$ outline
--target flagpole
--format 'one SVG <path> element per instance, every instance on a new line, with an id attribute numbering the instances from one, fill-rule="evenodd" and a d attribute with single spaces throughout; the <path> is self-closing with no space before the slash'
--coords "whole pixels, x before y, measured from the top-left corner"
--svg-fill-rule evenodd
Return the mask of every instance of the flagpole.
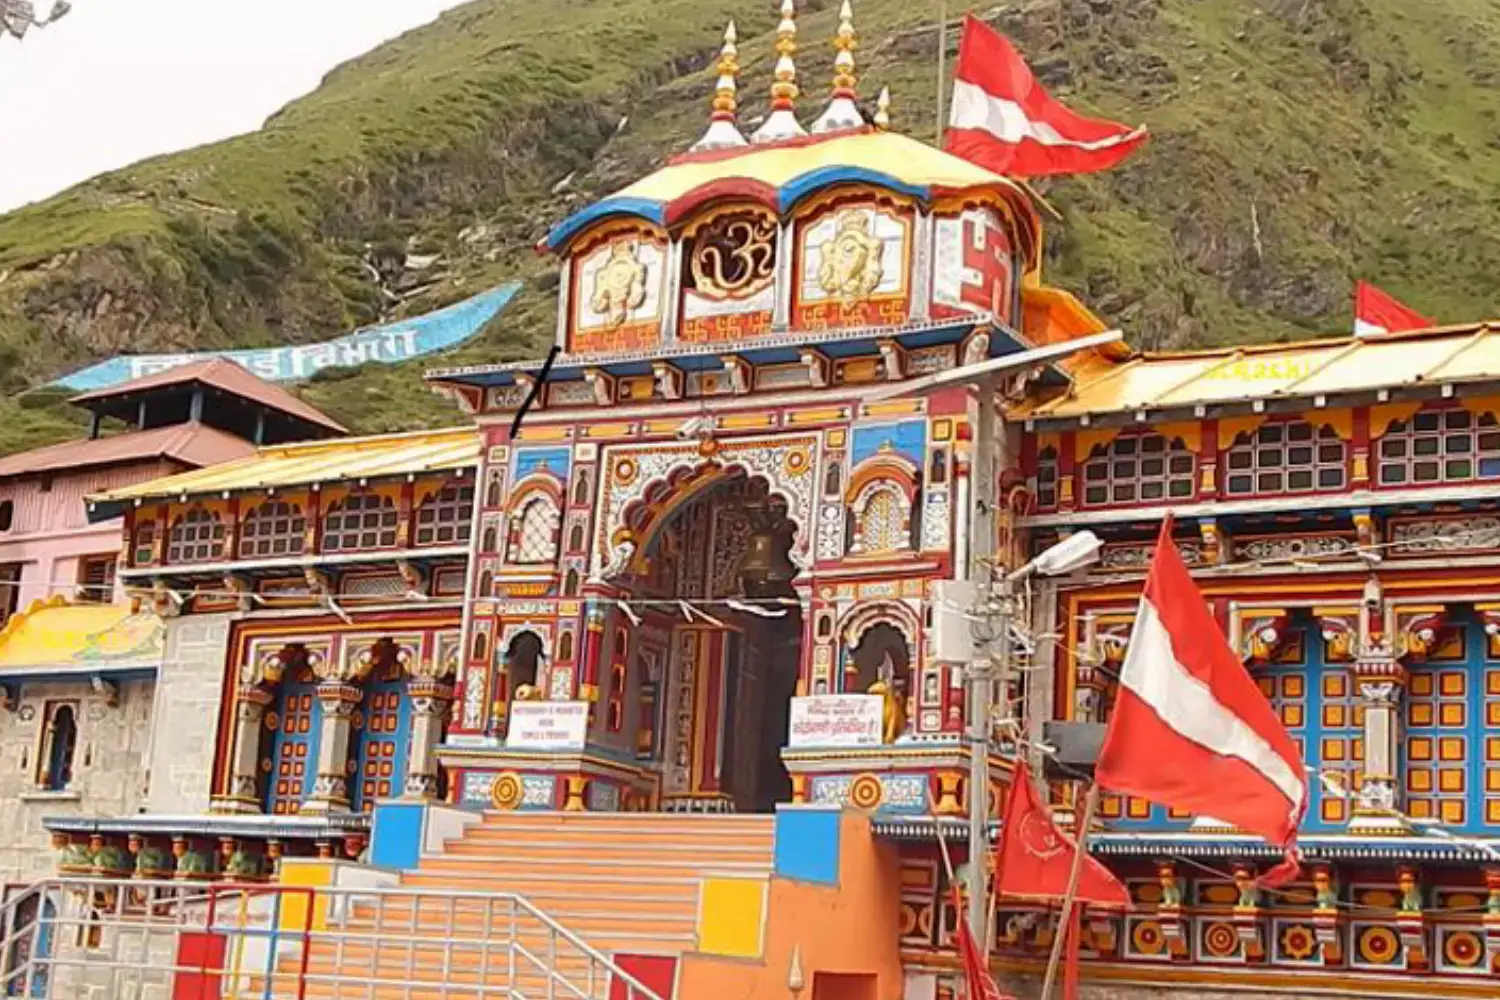
<path id="1" fill-rule="evenodd" d="M 940 0 L 940 16 L 937 39 L 936 106 L 936 146 L 941 147 L 944 141 L 945 125 L 944 103 L 945 99 L 945 68 L 947 12 L 947 0 Z"/>
<path id="2" fill-rule="evenodd" d="M 1099 785 L 1091 782 L 1076 837 L 1076 846 L 1067 890 L 1058 922 L 1058 928 L 1053 940 L 1040 1000 L 1051 1000 L 1052 991 L 1069 926 L 1084 862 L 1087 852 L 1086 840 L 1099 797 Z"/>

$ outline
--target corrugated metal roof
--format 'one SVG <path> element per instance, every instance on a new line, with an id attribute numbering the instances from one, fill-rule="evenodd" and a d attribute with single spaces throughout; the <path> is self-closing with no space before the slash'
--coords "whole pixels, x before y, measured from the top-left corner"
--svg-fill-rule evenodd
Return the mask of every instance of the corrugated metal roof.
<path id="1" fill-rule="evenodd" d="M 101 438 L 70 441 L 13 455 L 0 459 L 0 479 L 39 473 L 140 461 L 163 457 L 173 459 L 195 467 L 201 467 L 238 458 L 255 451 L 255 446 L 233 435 L 199 423 L 191 422 L 149 430 L 124 433 Z"/>
<path id="2" fill-rule="evenodd" d="M 1500 380 L 1500 327 L 1485 323 L 1402 333 L 1158 355 L 1142 354 L 1122 363 L 1080 373 L 1071 393 L 1016 409 L 1015 416 L 1033 419 L 1062 419 L 1143 410 L 1160 410 L 1276 398 L 1307 398 L 1427 385 L 1457 384 Z"/>
<path id="3" fill-rule="evenodd" d="M 343 480 L 371 479 L 478 465 L 481 439 L 477 428 L 448 429 L 265 447 L 245 458 L 104 493 L 89 498 L 92 503 L 120 503 L 141 499 L 286 487 Z"/>
<path id="4" fill-rule="evenodd" d="M 260 378 L 233 361 L 223 358 L 211 358 L 140 377 L 131 381 L 74 396 L 71 402 L 81 405 L 175 385 L 185 385 L 195 382 L 210 386 L 339 433 L 346 433 L 346 428 L 282 388 Z"/>

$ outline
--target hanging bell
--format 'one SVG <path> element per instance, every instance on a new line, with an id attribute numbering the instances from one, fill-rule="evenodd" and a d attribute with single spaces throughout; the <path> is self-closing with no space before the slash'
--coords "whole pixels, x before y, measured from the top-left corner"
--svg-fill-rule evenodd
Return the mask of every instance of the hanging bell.
<path id="1" fill-rule="evenodd" d="M 746 596 L 754 598 L 788 596 L 792 593 L 790 583 L 798 571 L 789 556 L 792 540 L 791 523 L 783 520 L 780 524 L 756 528 L 749 537 L 746 552 L 739 566 L 739 577 Z"/>

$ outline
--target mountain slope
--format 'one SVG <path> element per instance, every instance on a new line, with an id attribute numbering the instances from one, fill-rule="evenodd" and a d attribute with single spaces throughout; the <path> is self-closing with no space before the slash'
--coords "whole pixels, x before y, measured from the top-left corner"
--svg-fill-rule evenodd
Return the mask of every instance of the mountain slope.
<path id="1" fill-rule="evenodd" d="M 274 115 L 260 132 L 137 164 L 0 219 L 0 393 L 10 394 L 83 362 L 127 350 L 196 349 L 321 339 L 359 324 L 442 305 L 509 276 L 527 278 L 527 289 L 459 358 L 492 360 L 540 354 L 551 331 L 555 276 L 531 246 L 567 210 L 632 180 L 690 142 L 705 126 L 713 57 L 724 20 L 735 16 L 741 31 L 743 123 L 765 114 L 775 3 L 737 0 L 478 0 L 331 72 L 318 90 Z M 1352 277 L 1370 277 L 1427 313 L 1455 322 L 1494 313 L 1500 246 L 1500 14 L 1491 0 L 1264 0 L 1257 8 L 1236 0 L 1031 0 L 978 12 L 1015 38 L 1052 91 L 1079 109 L 1152 126 L 1153 140 L 1133 162 L 1109 174 L 1042 185 L 1063 221 L 1050 224 L 1048 278 L 1079 293 L 1140 346 L 1161 347 L 1297 337 L 1346 328 Z M 925 139 L 934 131 L 937 2 L 855 0 L 863 94 L 892 86 L 896 127 Z M 446 403 L 420 388 L 420 364 L 325 374 L 303 393 L 355 428 L 374 431 L 457 419 Z M 801 112 L 809 121 L 827 98 L 835 2 L 799 4 Z M 0 451 L 71 433 L 53 394 L 0 402 Z M 416 275 L 404 263 L 435 255 L 437 271 Z"/>

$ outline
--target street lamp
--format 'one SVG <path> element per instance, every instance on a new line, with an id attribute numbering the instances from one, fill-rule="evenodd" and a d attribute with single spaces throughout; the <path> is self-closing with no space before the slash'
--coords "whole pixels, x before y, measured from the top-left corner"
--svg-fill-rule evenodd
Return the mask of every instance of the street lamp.
<path id="1" fill-rule="evenodd" d="M 56 0 L 49 14 L 44 19 L 38 19 L 32 0 L 0 0 L 0 38 L 8 33 L 20 40 L 31 27 L 45 27 L 59 20 L 71 10 L 71 4 L 66 0 Z"/>
<path id="2" fill-rule="evenodd" d="M 989 780 L 988 766 L 991 741 L 991 718 L 994 702 L 990 657 L 980 656 L 970 664 L 969 710 L 970 714 L 969 837 L 970 890 L 968 908 L 968 924 L 988 954 L 987 897 L 980 874 L 988 848 Z M 997 576 L 993 590 L 975 616 L 995 623 L 994 638 L 996 645 L 994 659 L 999 665 L 1002 683 L 1010 677 L 1014 587 L 1033 575 L 1052 576 L 1066 575 L 1097 561 L 1102 542 L 1092 531 L 1080 531 L 1055 544 L 1015 570 Z"/>

